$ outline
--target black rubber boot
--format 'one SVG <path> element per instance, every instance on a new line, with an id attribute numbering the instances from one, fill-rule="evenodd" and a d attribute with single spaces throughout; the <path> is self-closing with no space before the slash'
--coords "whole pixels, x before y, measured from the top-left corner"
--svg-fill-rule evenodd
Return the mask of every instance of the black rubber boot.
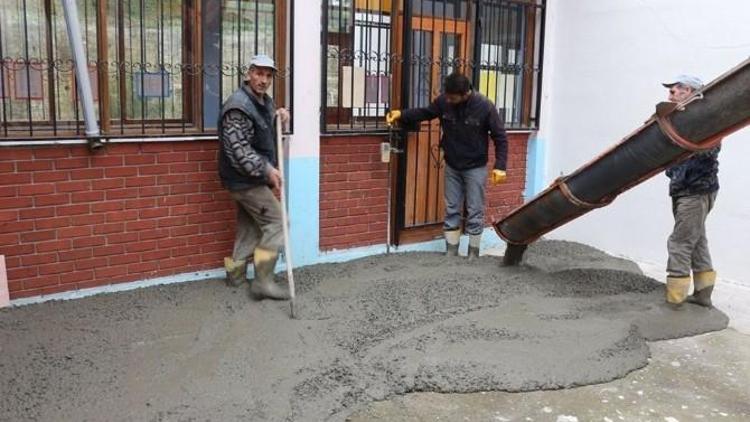
<path id="1" fill-rule="evenodd" d="M 274 280 L 274 271 L 278 257 L 278 253 L 264 250 L 256 249 L 254 257 L 255 278 L 251 284 L 250 293 L 257 300 L 267 299 L 280 300 L 290 300 L 290 292 L 285 288 L 277 284 Z"/>

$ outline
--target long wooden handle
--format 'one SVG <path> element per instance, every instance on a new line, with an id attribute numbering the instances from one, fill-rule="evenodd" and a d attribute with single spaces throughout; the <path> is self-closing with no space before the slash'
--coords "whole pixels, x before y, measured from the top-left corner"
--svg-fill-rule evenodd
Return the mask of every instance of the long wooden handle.
<path id="1" fill-rule="evenodd" d="M 282 177 L 282 185 L 280 191 L 282 214 L 284 249 L 284 254 L 290 292 L 290 313 L 292 318 L 295 318 L 294 312 L 295 288 L 293 273 L 293 267 L 291 253 L 289 231 L 289 226 L 287 210 L 286 185 L 287 181 L 283 179 L 285 175 L 284 151 L 282 132 L 282 119 L 277 114 L 276 119 L 276 135 L 277 147 L 278 167 Z"/>

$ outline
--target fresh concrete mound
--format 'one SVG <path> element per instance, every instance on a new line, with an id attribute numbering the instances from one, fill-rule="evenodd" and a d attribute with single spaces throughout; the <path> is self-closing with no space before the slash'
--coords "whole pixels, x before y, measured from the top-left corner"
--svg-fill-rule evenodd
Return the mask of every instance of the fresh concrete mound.
<path id="1" fill-rule="evenodd" d="M 166 286 L 65 302 L 49 303 L 1 311 L 0 319 L 0 420 L 236 420 L 341 420 L 360 404 L 414 391 L 467 392 L 496 390 L 523 391 L 564 388 L 613 380 L 648 364 L 648 340 L 682 337 L 725 328 L 729 320 L 721 311 L 689 305 L 677 312 L 663 306 L 663 285 L 642 275 L 636 265 L 584 245 L 567 242 L 540 242 L 527 250 L 526 265 L 515 268 L 500 268 L 498 258 L 486 257 L 472 263 L 425 252 L 365 258 L 348 263 L 319 265 L 298 270 L 297 320 L 288 319 L 288 303 L 248 301 L 245 289 L 226 288 L 221 281 Z"/>

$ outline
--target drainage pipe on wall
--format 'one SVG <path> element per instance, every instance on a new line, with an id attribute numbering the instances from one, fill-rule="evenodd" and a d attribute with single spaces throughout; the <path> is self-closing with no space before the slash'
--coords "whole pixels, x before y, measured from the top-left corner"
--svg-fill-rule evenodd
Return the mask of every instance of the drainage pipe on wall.
<path id="1" fill-rule="evenodd" d="M 68 36 L 75 68 L 78 91 L 82 106 L 84 117 L 85 129 L 85 133 L 90 149 L 99 149 L 102 145 L 100 138 L 100 129 L 97 121 L 90 78 L 89 79 L 88 64 L 86 56 L 78 17 L 78 13 L 76 0 L 62 0 Z"/>

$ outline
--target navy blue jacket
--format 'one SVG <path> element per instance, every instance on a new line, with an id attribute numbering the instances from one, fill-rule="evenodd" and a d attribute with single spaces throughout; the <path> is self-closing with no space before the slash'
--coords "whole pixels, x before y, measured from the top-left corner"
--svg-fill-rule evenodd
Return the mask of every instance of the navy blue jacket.
<path id="1" fill-rule="evenodd" d="M 443 95 L 438 96 L 428 107 L 403 110 L 401 117 L 401 121 L 407 128 L 416 129 L 415 124 L 423 120 L 440 119 L 442 130 L 440 145 L 444 152 L 445 162 L 456 170 L 468 170 L 488 165 L 488 137 L 492 138 L 495 144 L 495 152 L 494 169 L 506 170 L 507 162 L 507 138 L 502 121 L 494 104 L 480 93 L 472 92 L 468 100 L 463 103 L 456 105 L 449 104 Z"/>
<path id="2" fill-rule="evenodd" d="M 670 178 L 670 196 L 676 198 L 684 196 L 706 194 L 715 192 L 719 190 L 718 172 L 719 166 L 718 157 L 721 146 L 704 152 L 697 153 L 687 160 L 670 168 L 666 171 L 666 175 Z"/>
<path id="3" fill-rule="evenodd" d="M 268 184 L 267 175 L 270 168 L 277 166 L 277 156 L 274 129 L 274 104 L 272 99 L 265 94 L 263 102 L 259 101 L 251 92 L 248 85 L 244 85 L 229 97 L 222 107 L 219 123 L 219 174 L 223 185 L 231 191 L 238 191 L 248 189 L 256 186 Z"/>

